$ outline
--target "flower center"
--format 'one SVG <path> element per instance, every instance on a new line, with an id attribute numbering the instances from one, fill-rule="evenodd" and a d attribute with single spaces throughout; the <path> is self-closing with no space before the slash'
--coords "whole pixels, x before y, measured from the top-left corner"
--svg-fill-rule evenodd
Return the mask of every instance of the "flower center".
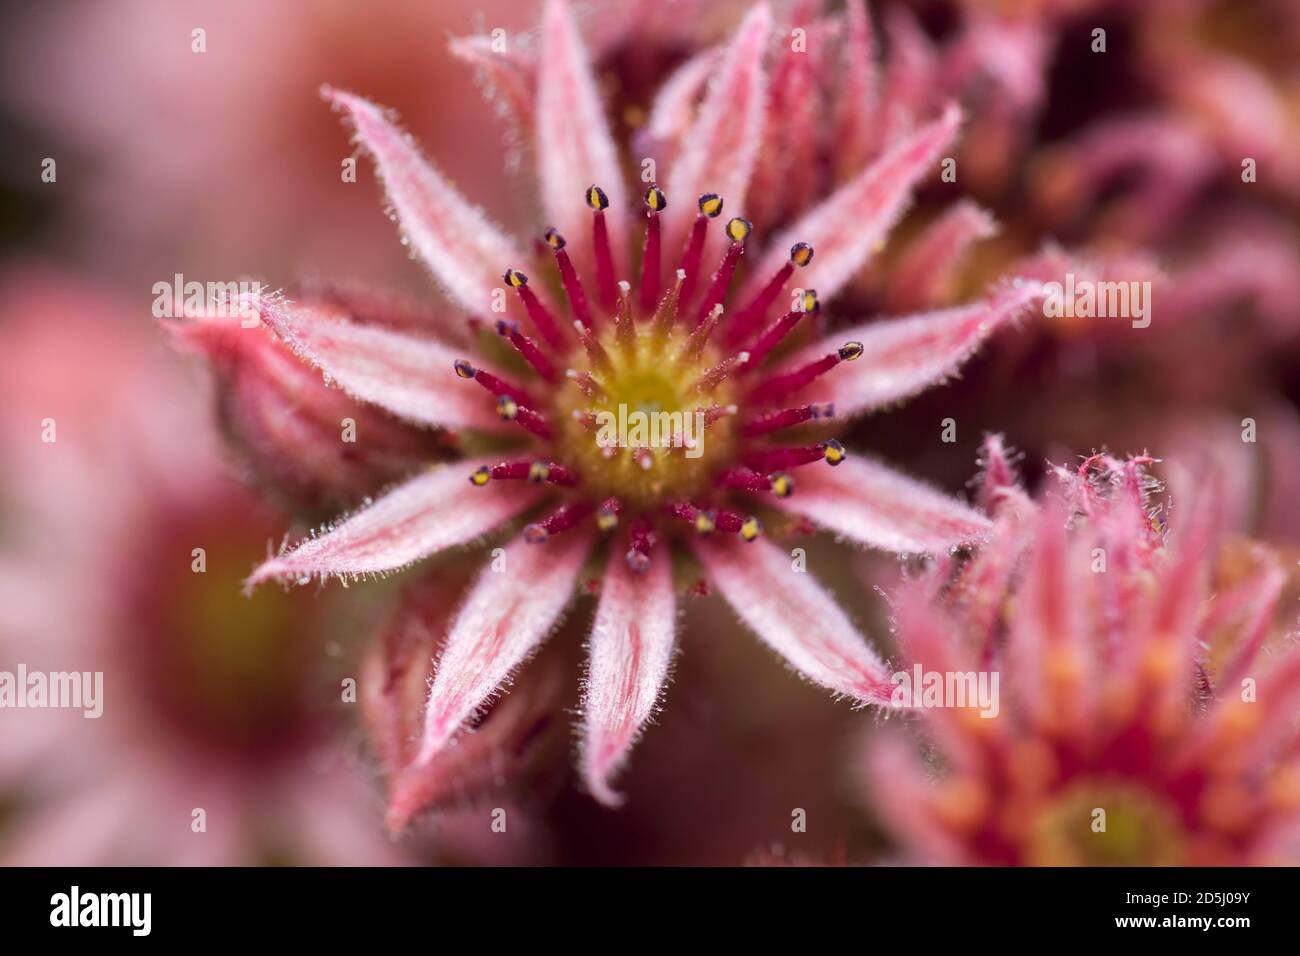
<path id="1" fill-rule="evenodd" d="M 554 417 L 558 424 L 557 457 L 569 463 L 583 476 L 584 487 L 596 498 L 616 497 L 634 508 L 648 508 L 671 499 L 689 498 L 706 490 L 720 466 L 732 459 L 735 450 L 734 409 L 731 382 L 723 381 L 710 388 L 711 372 L 723 358 L 712 346 L 695 349 L 689 334 L 680 327 L 664 330 L 642 322 L 628 335 L 612 330 L 597 338 L 608 362 L 594 362 L 581 353 L 570 363 L 576 377 L 589 387 L 561 389 L 556 397 Z"/>
<path id="2" fill-rule="evenodd" d="M 1032 865 L 1085 866 L 1177 865 L 1182 861 L 1184 838 L 1175 812 L 1147 790 L 1122 781 L 1083 781 L 1067 790 L 1036 817 L 1029 833 L 1028 860 Z"/>

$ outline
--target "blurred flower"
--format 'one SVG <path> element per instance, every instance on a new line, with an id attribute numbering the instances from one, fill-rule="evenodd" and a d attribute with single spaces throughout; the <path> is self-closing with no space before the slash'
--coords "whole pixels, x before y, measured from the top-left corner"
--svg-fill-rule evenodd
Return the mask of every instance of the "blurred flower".
<path id="1" fill-rule="evenodd" d="M 984 549 L 964 566 L 948 560 L 900 588 L 895 605 L 900 643 L 908 663 L 931 675 L 1000 674 L 1001 699 L 992 716 L 947 701 L 917 709 L 932 757 L 923 763 L 897 734 L 879 735 L 868 753 L 873 799 L 909 858 L 927 862 L 974 864 L 1156 864 L 1211 865 L 1295 862 L 1300 853 L 1300 769 L 1295 709 L 1300 697 L 1300 658 L 1278 623 L 1287 578 L 1274 554 L 1258 546 L 1225 548 L 1215 530 L 1217 494 L 1212 480 L 1201 480 L 1195 499 L 1169 515 L 1153 509 L 1146 459 L 1088 458 L 1075 472 L 1060 468 L 1061 492 L 1033 505 L 1011 480 L 1010 464 L 996 439 L 989 445 L 984 487 L 997 516 L 995 532 Z"/>
<path id="2" fill-rule="evenodd" d="M 331 620 L 345 610 L 339 603 L 274 592 L 231 601 L 241 575 L 285 521 L 225 477 L 194 388 L 177 376 L 165 350 L 117 319 L 112 297 L 33 267 L 4 279 L 6 349 L 0 359 L 0 451 L 4 456 L 0 561 L 0 658 L 7 673 L 102 672 L 102 717 L 85 718 L 81 709 L 0 709 L 0 784 L 8 811 L 0 822 L 0 859 L 26 864 L 395 863 L 404 857 L 377 834 L 378 807 L 365 773 L 330 742 L 334 695 L 323 668 Z"/>
<path id="3" fill-rule="evenodd" d="M 356 96 L 327 88 L 323 95 L 353 124 L 358 142 L 373 156 L 407 243 L 471 321 L 468 329 L 450 317 L 431 320 L 420 333 L 360 321 L 315 303 L 262 295 L 244 300 L 272 333 L 351 396 L 415 423 L 459 430 L 461 446 L 483 451 L 460 468 L 430 470 L 256 569 L 249 582 L 380 575 L 490 533 L 545 504 L 547 508 L 489 562 L 448 624 L 416 747 L 408 751 L 382 731 L 379 747 L 394 768 L 389 820 L 399 828 L 440 788 L 430 772 L 464 728 L 540 645 L 567 604 L 593 547 L 593 525 L 611 539 L 592 634 L 584 704 L 581 766 L 589 790 L 604 803 L 620 802 L 609 783 L 656 707 L 675 651 L 675 566 L 689 572 L 696 560 L 747 625 L 803 676 L 859 702 L 882 702 L 884 667 L 828 593 L 760 537 L 759 510 L 779 529 L 819 524 L 862 544 L 903 552 L 943 551 L 984 534 L 987 520 L 963 504 L 871 461 L 852 458 L 834 438 L 782 447 L 768 437 L 785 429 L 878 408 L 944 380 L 994 331 L 1031 307 L 1041 292 L 1037 282 L 1009 282 L 969 305 L 809 340 L 821 299 L 831 299 L 880 245 L 916 187 L 956 135 L 960 113 L 953 107 L 895 142 L 769 244 L 734 295 L 729 290 L 754 225 L 739 216 L 713 227 L 724 206 L 744 209 L 760 167 L 759 145 L 774 123 L 764 95 L 772 17 L 766 5 L 750 12 L 718 55 L 688 136 L 673 162 L 667 193 L 652 182 L 644 192 L 644 243 L 638 284 L 628 283 L 634 217 L 589 61 L 566 4 L 544 6 L 533 100 L 540 200 L 552 226 L 528 254 L 460 196 L 381 109 Z M 630 412 L 695 417 L 703 430 L 684 441 L 600 441 L 598 431 Z M 542 257 L 552 260 L 568 303 L 567 316 L 543 281 Z M 406 692 L 384 705 L 399 711 L 377 723 L 402 728 L 411 716 Z M 779 113 L 781 123 L 807 122 L 811 103 L 791 103 Z M 837 468 L 797 477 L 791 470 L 823 460 Z M 805 343 L 780 357 L 784 338 L 798 331 Z M 823 375 L 856 359 L 855 374 Z M 783 291 L 798 269 L 801 289 Z"/>

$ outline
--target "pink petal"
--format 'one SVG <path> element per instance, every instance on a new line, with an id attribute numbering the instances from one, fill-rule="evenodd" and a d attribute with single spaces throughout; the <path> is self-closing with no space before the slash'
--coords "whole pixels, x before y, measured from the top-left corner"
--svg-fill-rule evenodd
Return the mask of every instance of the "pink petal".
<path id="1" fill-rule="evenodd" d="M 465 198 L 422 156 L 409 135 L 395 125 L 380 107 L 355 95 L 324 87 L 321 95 L 337 109 L 344 111 L 355 129 L 355 141 L 372 155 L 405 240 L 456 303 L 473 312 L 489 312 L 493 290 L 501 286 L 501 272 L 524 259 L 510 238 Z"/>
<path id="2" fill-rule="evenodd" d="M 865 703 L 888 704 L 893 688 L 887 667 L 866 642 L 831 595 L 807 573 L 796 571 L 791 556 L 782 549 L 761 539 L 750 543 L 697 541 L 694 547 L 710 579 L 743 621 L 756 634 L 803 676 L 833 691 Z"/>
<path id="3" fill-rule="evenodd" d="M 518 538 L 485 568 L 453 622 L 433 680 L 420 744 L 413 766 L 424 766 L 438 755 L 464 723 L 507 681 L 512 671 L 539 646 L 568 603 L 591 541 L 587 532 L 575 531 L 538 546 Z"/>
<path id="4" fill-rule="evenodd" d="M 854 2 L 846 5 L 845 13 L 847 32 L 841 51 L 841 75 L 836 104 L 836 130 L 835 169 L 838 182 L 854 176 L 867 161 L 872 149 L 872 128 L 876 115 L 879 80 L 875 63 L 875 43 L 871 21 L 865 4 Z"/>
<path id="5" fill-rule="evenodd" d="M 622 554 L 612 553 L 607 565 L 600 602 L 593 626 L 584 710 L 584 732 L 581 762 L 583 775 L 593 795 L 603 804 L 616 806 L 624 799 L 610 788 L 610 779 L 624 760 L 645 724 L 652 715 L 667 677 L 673 653 L 676 611 L 670 560 L 654 560 L 642 575 L 631 572 Z"/>
<path id="6" fill-rule="evenodd" d="M 622 248 L 627 230 L 627 197 L 617 155 L 588 56 L 566 0 L 547 0 L 541 27 L 536 119 L 538 178 L 548 223 L 570 239 L 569 250 L 580 270 L 590 265 L 590 242 L 575 240 L 592 235 L 591 213 L 583 199 L 589 186 L 598 184 L 610 199 L 606 212 L 616 268 L 627 261 Z"/>
<path id="7" fill-rule="evenodd" d="M 812 387 L 819 400 L 835 401 L 837 415 L 851 415 L 910 397 L 952 376 L 970 358 L 982 342 L 997 329 L 1024 314 L 1044 294 L 1040 282 L 1014 282 L 999 289 L 987 299 L 972 304 L 886 321 L 873 321 L 838 332 L 798 353 L 783 369 L 788 371 L 837 349 L 846 342 L 860 341 L 865 349 L 860 359 L 836 369 Z"/>
<path id="8" fill-rule="evenodd" d="M 744 215 L 746 194 L 763 134 L 765 94 L 764 50 L 773 22 L 768 4 L 762 3 L 749 12 L 736 31 L 711 82 L 695 122 L 669 172 L 667 190 L 669 200 L 666 245 L 674 258 L 697 214 L 696 199 L 705 192 L 722 196 L 728 215 Z M 707 270 L 712 269 L 724 240 L 723 229 L 712 228 L 703 261 Z"/>
<path id="9" fill-rule="evenodd" d="M 915 186 L 925 177 L 938 172 L 936 160 L 954 141 L 961 118 L 960 110 L 951 104 L 940 118 L 904 140 L 773 240 L 768 251 L 751 272 L 749 287 L 739 298 L 748 301 L 788 259 L 791 244 L 802 241 L 812 244 L 817 255 L 800 276 L 801 287 L 815 288 L 824 302 L 844 286 L 884 240 L 909 203 Z"/>
<path id="10" fill-rule="evenodd" d="M 537 65 L 514 53 L 502 53 L 493 49 L 494 39 L 482 35 L 453 38 L 448 47 L 453 56 L 475 68 L 485 96 L 510 123 L 523 126 L 534 113 L 533 78 Z"/>
<path id="11" fill-rule="evenodd" d="M 903 311 L 930 307 L 943 300 L 974 244 L 995 234 L 997 226 L 991 215 L 969 199 L 958 202 L 926 227 L 889 272 L 886 299 L 890 311 Z"/>
<path id="12" fill-rule="evenodd" d="M 807 517 L 819 525 L 857 543 L 897 553 L 942 553 L 957 545 L 981 540 L 991 529 L 990 520 L 962 502 L 879 463 L 853 454 L 836 467 L 813 466 L 799 471 L 794 495 L 776 502 L 782 509 Z"/>
<path id="13" fill-rule="evenodd" d="M 645 125 L 640 134 L 648 147 L 662 148 L 665 143 L 674 149 L 683 145 L 695 113 L 695 107 L 721 55 L 718 48 L 709 48 L 695 55 L 680 65 L 661 86 L 656 94 Z"/>
<path id="14" fill-rule="evenodd" d="M 400 569 L 439 550 L 466 543 L 488 533 L 533 503 L 541 492 L 531 487 L 474 487 L 467 478 L 478 466 L 495 464 L 498 459 L 469 460 L 431 470 L 398 486 L 370 505 L 337 523 L 325 532 L 302 541 L 297 547 L 263 563 L 246 582 L 251 587 L 272 578 L 297 579 L 334 576 L 350 578 Z"/>
<path id="15" fill-rule="evenodd" d="M 359 401 L 375 404 L 405 419 L 427 425 L 502 430 L 502 423 L 480 390 L 457 381 L 452 370 L 460 354 L 435 341 L 374 325 L 352 322 L 339 313 L 320 307 L 265 296 L 246 299 L 246 304 L 302 359 L 322 371 L 327 379 Z"/>

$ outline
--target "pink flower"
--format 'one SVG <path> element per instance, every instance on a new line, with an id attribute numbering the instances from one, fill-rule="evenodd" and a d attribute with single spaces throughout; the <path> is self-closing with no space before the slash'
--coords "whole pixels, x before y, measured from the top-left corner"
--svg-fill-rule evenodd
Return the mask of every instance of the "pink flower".
<path id="1" fill-rule="evenodd" d="M 454 430 L 474 453 L 459 466 L 427 470 L 257 568 L 248 583 L 375 577 L 472 542 L 530 515 L 524 532 L 493 555 L 450 618 L 415 746 L 396 761 L 389 820 L 398 828 L 425 804 L 439 760 L 553 630 L 589 561 L 603 563 L 583 701 L 581 771 L 597 800 L 618 803 L 611 781 L 658 705 L 675 651 L 677 608 L 674 574 L 699 566 L 747 626 L 802 676 L 859 703 L 888 703 L 888 671 L 833 598 L 779 547 L 761 540 L 760 514 L 782 527 L 818 525 L 858 544 L 900 552 L 941 552 L 985 536 L 991 524 L 975 510 L 864 456 L 851 455 L 825 431 L 828 423 L 899 401 L 948 378 L 986 337 L 1027 310 L 1041 294 L 1037 282 L 1008 283 L 969 305 L 826 333 L 820 311 L 867 261 L 957 137 L 960 115 L 954 106 L 888 144 L 878 158 L 760 247 L 744 217 L 766 156 L 759 148 L 774 118 L 765 108 L 773 17 L 765 4 L 753 9 L 699 76 L 703 94 L 661 187 L 649 182 L 637 204 L 630 196 L 583 44 L 565 2 L 549 0 L 542 17 L 532 102 L 538 197 L 548 225 L 541 241 L 514 240 L 461 196 L 382 109 L 354 94 L 324 89 L 375 163 L 404 244 L 425 264 L 469 325 L 450 311 L 417 332 L 354 319 L 327 304 L 265 296 L 246 299 L 269 331 L 351 396 L 416 424 Z M 597 441 L 619 410 L 698 416 L 704 431 L 676 447 Z M 810 122 L 806 105 L 790 102 L 779 122 Z M 804 438 L 777 437 L 798 427 Z"/>
<path id="2" fill-rule="evenodd" d="M 368 777 L 352 756 L 329 741 L 344 707 L 326 650 L 326 628 L 343 604 L 270 591 L 249 601 L 229 599 L 243 572 L 285 520 L 224 474 L 198 395 L 177 371 L 168 354 L 108 292 L 32 267 L 0 279 L 7 307 L 6 348 L 0 358 L 0 450 L 7 465 L 0 497 L 5 533 L 0 553 L 0 668 L 11 681 L 21 665 L 28 675 L 99 673 L 97 699 L 91 707 L 0 708 L 0 791 L 11 809 L 0 828 L 0 859 L 9 864 L 68 865 L 252 864 L 271 858 L 318 864 L 392 864 L 408 859 L 379 834 L 379 808 Z"/>
<path id="3" fill-rule="evenodd" d="M 921 861 L 966 864 L 1235 864 L 1296 862 L 1300 829 L 1300 769 L 1295 709 L 1300 699 L 1300 658 L 1278 625 L 1286 576 L 1274 555 L 1258 546 L 1221 549 L 1214 529 L 1215 491 L 1206 483 L 1168 519 L 1152 510 L 1144 460 L 1091 456 L 1076 472 L 1059 469 L 1062 493 L 1033 505 L 1015 486 L 999 441 L 989 445 L 985 489 L 996 510 L 996 530 L 980 554 L 962 566 L 947 561 L 900 589 L 895 606 L 901 644 L 909 665 L 937 674 L 999 673 L 1000 703 L 989 717 L 974 707 L 920 708 L 922 730 L 940 770 L 929 770 L 897 734 L 879 735 L 868 754 L 873 799 L 909 856 Z"/>

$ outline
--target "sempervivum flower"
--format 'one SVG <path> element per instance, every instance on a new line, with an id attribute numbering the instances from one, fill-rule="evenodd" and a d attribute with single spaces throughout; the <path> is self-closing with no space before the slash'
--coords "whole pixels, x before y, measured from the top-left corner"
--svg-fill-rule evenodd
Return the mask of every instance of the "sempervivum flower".
<path id="1" fill-rule="evenodd" d="M 996 532 L 978 556 L 959 570 L 946 563 L 902 588 L 896 609 L 903 651 L 924 673 L 999 672 L 1001 697 L 993 717 L 971 708 L 922 709 L 924 730 L 941 766 L 936 779 L 895 734 L 876 741 L 870 754 L 871 778 L 891 781 L 872 795 L 907 852 L 922 860 L 970 864 L 1230 864 L 1295 862 L 1300 821 L 1300 769 L 1295 711 L 1300 695 L 1300 657 L 1275 628 L 1286 577 L 1275 558 L 1258 546 L 1226 563 L 1217 556 L 1213 501 L 1206 496 L 1172 519 L 1177 532 L 1166 535 L 1163 521 L 1148 512 L 1144 458 L 1122 462 L 1094 455 L 1075 474 L 1059 470 L 1066 493 L 1036 506 L 1002 479 Z M 990 474 L 1011 475 L 996 443 L 990 457 Z"/>
<path id="2" fill-rule="evenodd" d="M 525 531 L 489 563 L 452 617 L 430 690 L 420 738 L 395 784 L 390 818 L 400 825 L 419 807 L 423 773 L 549 634 L 602 534 L 604 576 L 591 639 L 581 763 L 590 790 L 603 802 L 618 802 L 609 781 L 655 708 L 673 654 L 676 611 L 673 564 L 691 554 L 745 623 L 805 677 L 858 702 L 888 702 L 888 672 L 829 594 L 761 537 L 760 513 L 824 526 L 855 542 L 899 552 L 942 552 L 986 533 L 985 516 L 876 462 L 854 456 L 823 431 L 826 421 L 900 400 L 951 375 L 987 335 L 1020 314 L 1040 293 L 1037 283 L 1000 285 L 985 301 L 892 322 L 862 324 L 827 338 L 818 332 L 820 301 L 832 299 L 879 244 L 958 131 L 955 107 L 895 143 L 876 161 L 770 243 L 746 271 L 752 226 L 739 215 L 757 159 L 771 13 L 761 5 L 748 15 L 721 56 L 698 116 L 703 135 L 673 162 L 670 193 L 650 183 L 634 210 L 577 30 L 564 3 L 554 0 L 544 9 L 535 100 L 539 188 L 549 225 L 540 243 L 516 243 L 460 196 L 378 106 L 328 87 L 324 97 L 344 114 L 375 162 L 406 243 L 471 319 L 470 328 L 450 317 L 420 335 L 269 297 L 252 302 L 265 326 L 350 395 L 415 423 L 460 430 L 464 446 L 495 450 L 409 479 L 355 514 L 257 568 L 249 582 L 365 577 L 401 569 L 432 553 L 471 542 L 521 516 L 532 516 Z M 656 443 L 630 430 L 622 443 L 608 441 L 610 423 L 649 413 L 671 413 L 684 428 Z M 786 440 L 781 433 L 801 425 L 816 433 Z"/>
<path id="3" fill-rule="evenodd" d="M 408 858 L 375 833 L 378 814 L 370 782 L 351 756 L 329 743 L 339 691 L 322 673 L 330 619 L 345 611 L 340 602 L 269 591 L 250 601 L 232 600 L 243 572 L 285 520 L 222 474 L 216 442 L 196 395 L 152 339 L 101 289 L 80 286 L 66 275 L 30 268 L 28 274 L 0 276 L 8 311 L 6 349 L 0 359 L 0 452 L 7 463 L 0 513 L 6 531 L 0 554 L 0 670 L 5 671 L 4 706 L 0 708 L 0 860 L 12 865 L 245 865 L 273 859 L 316 864 L 392 864 Z M 24 665 L 30 685 L 16 685 L 23 701 L 36 675 L 100 673 L 96 702 L 80 698 L 98 716 L 86 720 L 82 708 L 14 707 L 15 675 Z"/>

